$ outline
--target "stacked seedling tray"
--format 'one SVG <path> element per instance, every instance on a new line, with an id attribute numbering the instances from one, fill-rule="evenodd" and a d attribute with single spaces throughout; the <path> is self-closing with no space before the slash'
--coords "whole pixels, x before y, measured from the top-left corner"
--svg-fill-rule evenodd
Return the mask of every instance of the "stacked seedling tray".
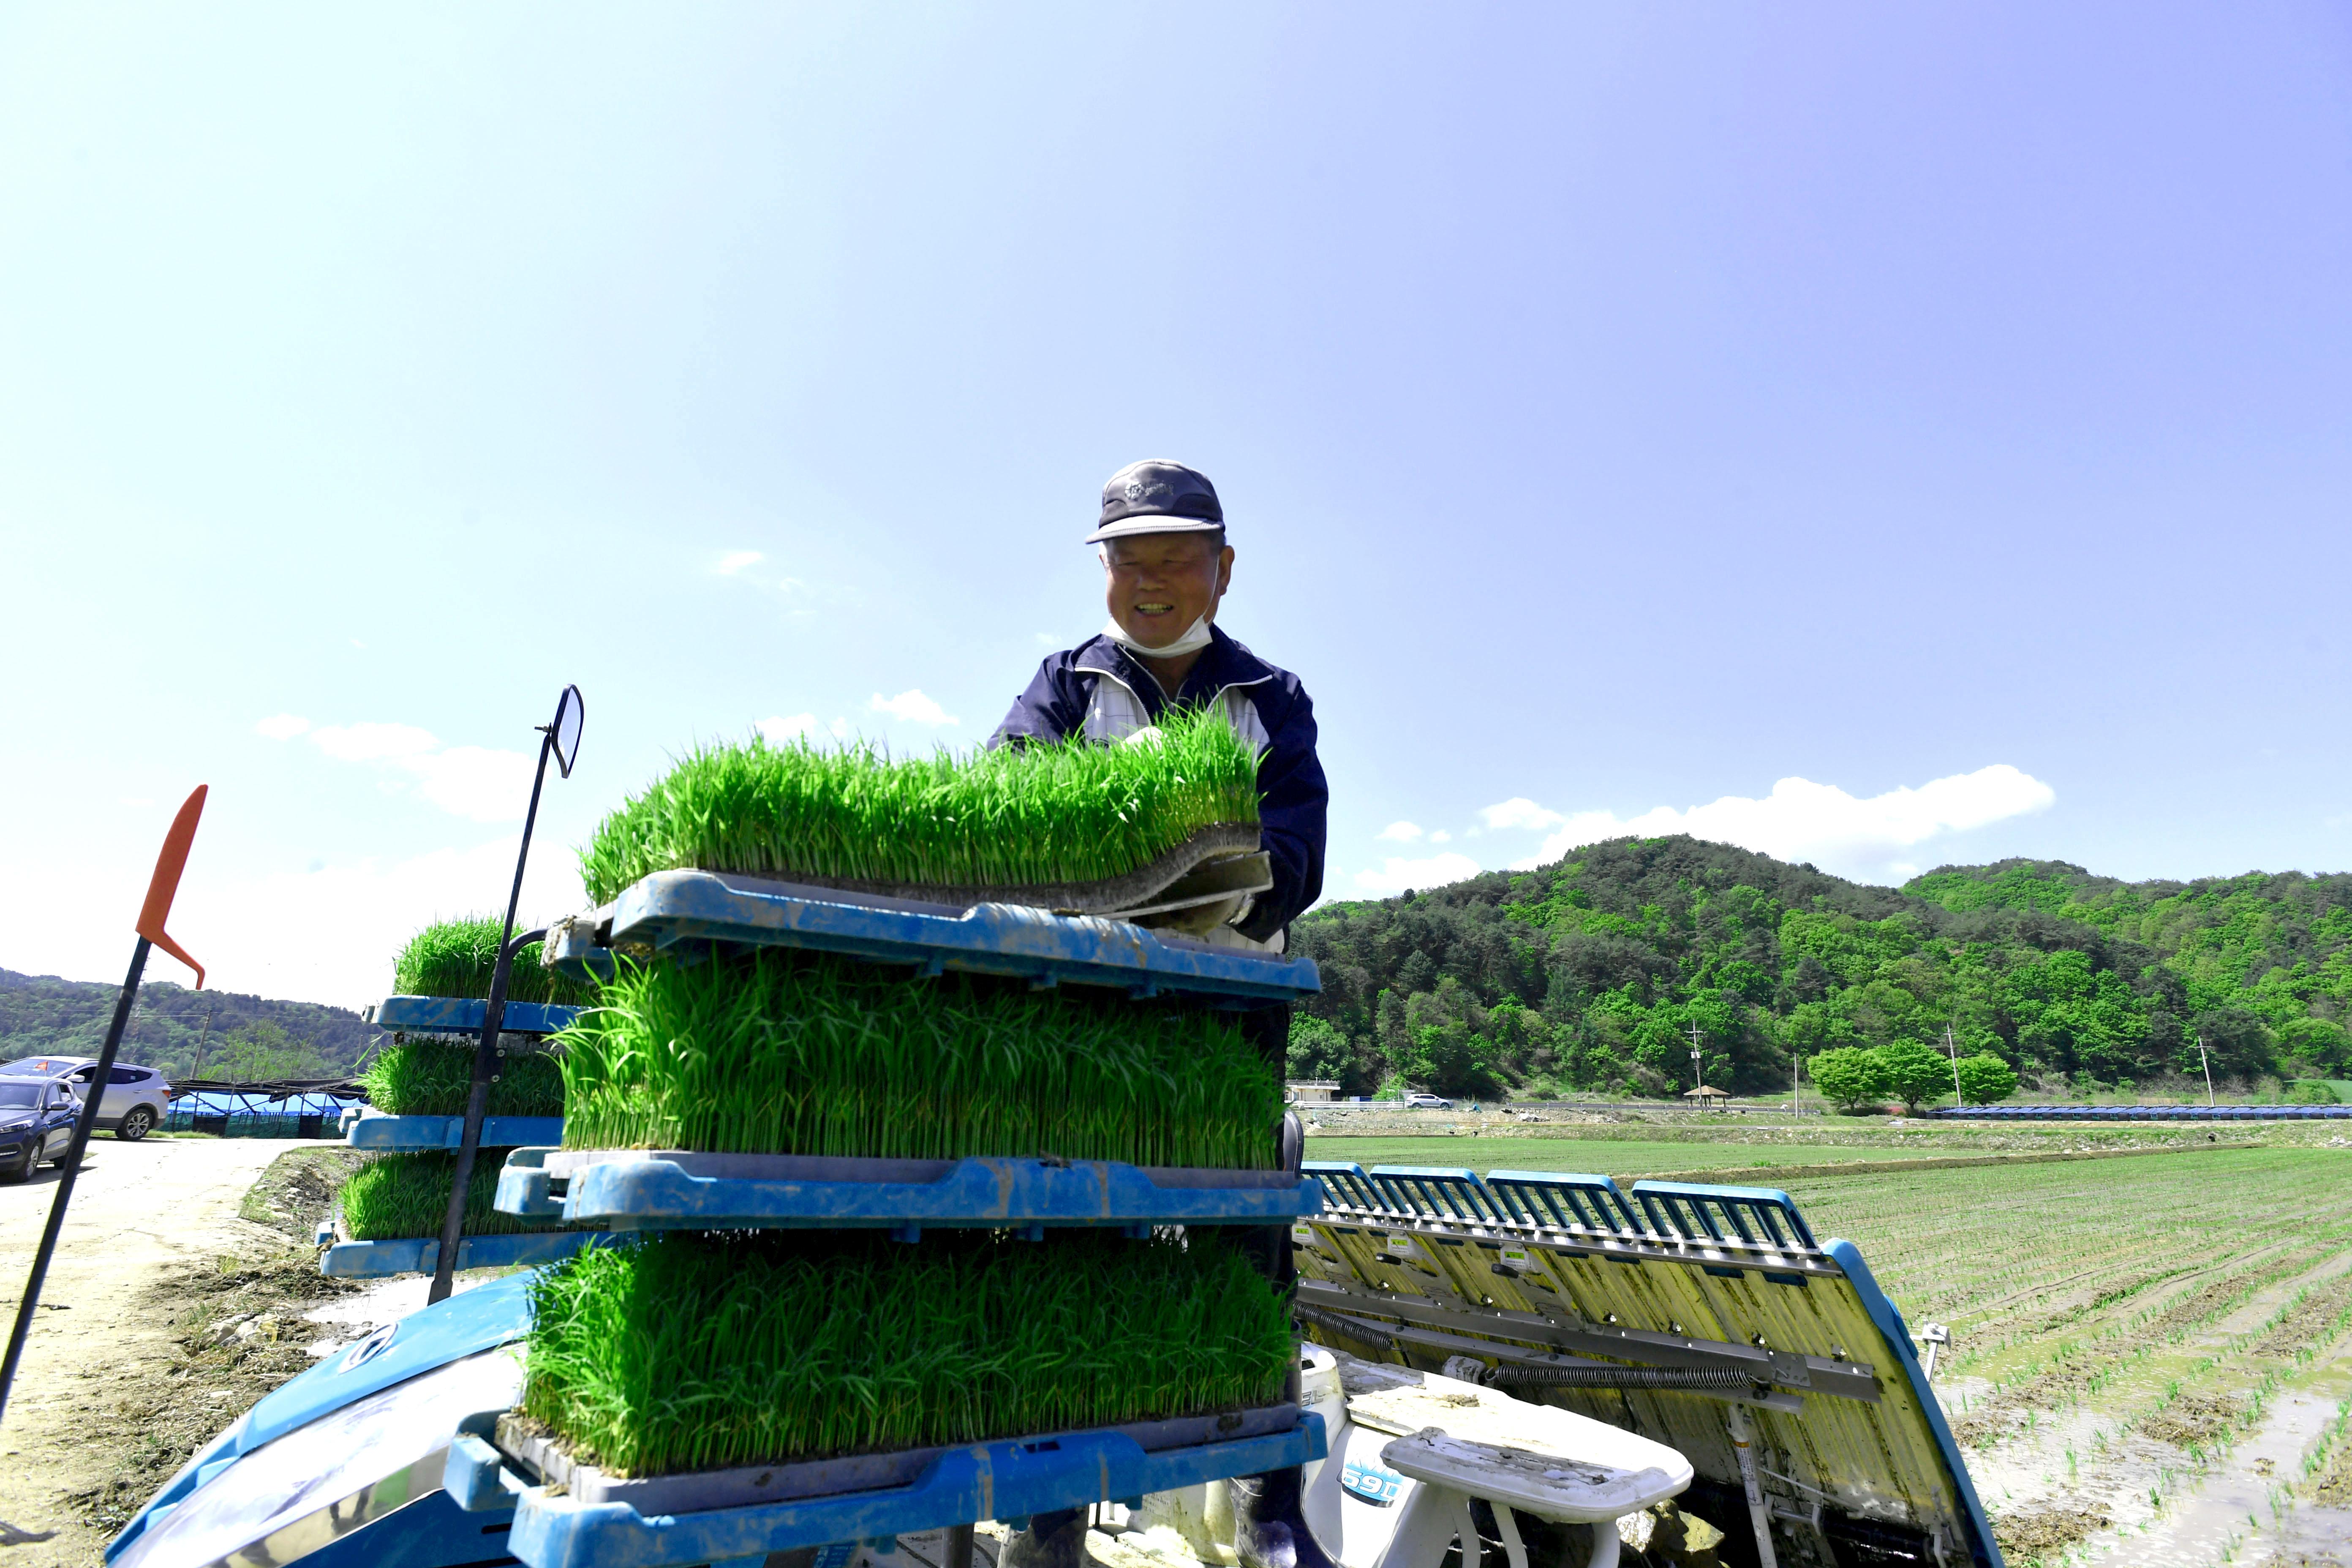
<path id="1" fill-rule="evenodd" d="M 394 1037 L 372 1060 L 364 1076 L 371 1104 L 344 1121 L 349 1143 L 373 1153 L 339 1192 L 335 1214 L 319 1230 L 321 1271 L 337 1277 L 374 1277 L 434 1269 L 451 1178 L 501 922 L 478 920 L 437 923 L 415 937 L 395 965 L 395 994 L 377 1009 L 375 1022 Z M 502 1061 L 480 1137 L 485 1154 L 469 1186 L 467 1216 L 457 1265 L 461 1268 L 541 1263 L 570 1255 L 590 1238 L 583 1233 L 499 1213 L 492 1205 L 499 1162 L 511 1147 L 553 1142 L 562 1136 L 562 1084 L 555 1058 L 543 1048 L 546 1037 L 572 1026 L 593 987 L 543 969 L 536 948 L 526 950 L 509 984 L 523 999 L 508 1003 L 501 1030 Z"/>
<path id="2" fill-rule="evenodd" d="M 642 799 L 607 823 L 585 858 L 599 910 L 572 923 L 557 957 L 613 977 L 562 1042 L 567 1117 L 562 1144 L 517 1150 L 499 1184 L 503 1212 L 647 1235 L 579 1256 L 536 1277 L 527 1388 L 519 1409 L 483 1413 L 452 1446 L 449 1491 L 470 1508 L 518 1507 L 507 1548 L 534 1568 L 695 1563 L 1003 1520 L 1277 1468 L 1322 1455 L 1320 1424 L 1300 1413 L 1286 1294 L 1223 1226 L 1275 1226 L 1319 1209 L 1320 1188 L 1284 1164 L 1279 1079 L 1234 1027 L 1233 1010 L 1314 991 L 1312 963 L 1158 935 L 1124 921 L 986 900 L 959 905 L 989 833 L 957 863 L 887 813 L 860 829 L 935 863 L 808 863 L 806 822 L 759 847 L 664 844 Z M 678 821 L 728 821 L 691 774 L 713 775 L 774 822 L 817 793 L 772 775 L 795 769 L 836 783 L 844 763 L 802 746 L 692 758 L 667 784 Z M 1088 763 L 1075 747 L 1035 758 L 937 764 L 929 807 L 1023 825 L 995 795 L 956 801 L 971 773 Z M 662 908 L 663 889 L 701 883 L 748 904 L 730 917 L 615 922 L 615 910 Z M 1069 862 L 1035 852 L 977 868 L 1014 889 L 1087 890 Z M 1126 899 L 1166 893 L 1150 861 L 1113 865 Z M 1170 733 L 1167 774 L 1215 742 L 1196 725 Z M 1136 813 L 1183 858 L 1202 825 Z M 1209 802 L 1254 833 L 1255 795 Z M 866 785 L 924 767 L 864 757 Z M 953 897 L 908 899 L 930 879 Z"/>

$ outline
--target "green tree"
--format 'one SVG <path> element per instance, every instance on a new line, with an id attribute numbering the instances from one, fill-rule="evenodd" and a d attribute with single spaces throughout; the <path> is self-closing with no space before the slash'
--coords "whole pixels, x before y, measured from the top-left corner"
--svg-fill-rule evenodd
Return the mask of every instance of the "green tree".
<path id="1" fill-rule="evenodd" d="M 1850 1046 L 1816 1054 L 1808 1061 L 1809 1075 L 1821 1092 L 1853 1111 L 1884 1096 L 1887 1088 L 1876 1051 Z"/>
<path id="2" fill-rule="evenodd" d="M 296 1040 L 279 1025 L 264 1018 L 246 1026 L 221 1043 L 217 1057 L 208 1055 L 205 1077 L 241 1082 L 317 1079 L 328 1076 L 331 1069 L 307 1042 Z"/>
<path id="3" fill-rule="evenodd" d="M 2018 1077 L 2009 1064 L 1997 1055 L 1986 1053 L 1959 1058 L 1958 1071 L 1962 1094 L 1968 1103 L 1979 1105 L 1994 1103 L 2014 1093 L 2019 1084 Z"/>
<path id="4" fill-rule="evenodd" d="M 1924 1104 L 1951 1091 L 1952 1069 L 1948 1058 L 1916 1040 L 1905 1038 L 1895 1040 L 1874 1050 L 1886 1089 L 1899 1097 L 1915 1114 Z"/>
<path id="5" fill-rule="evenodd" d="M 1331 1023 L 1301 1012 L 1292 1017 L 1286 1056 L 1286 1075 L 1295 1079 L 1338 1080 L 1351 1059 L 1349 1043 Z"/>

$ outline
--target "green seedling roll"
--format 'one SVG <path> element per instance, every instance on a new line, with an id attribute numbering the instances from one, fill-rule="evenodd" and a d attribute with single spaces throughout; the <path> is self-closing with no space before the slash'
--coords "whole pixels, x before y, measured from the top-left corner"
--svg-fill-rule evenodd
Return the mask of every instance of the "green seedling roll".
<path id="1" fill-rule="evenodd" d="M 1125 1002 L 1095 1003 L 975 976 L 909 980 L 905 972 L 815 954 L 770 949 L 743 961 L 622 965 L 598 1006 L 560 1037 L 567 1147 L 665 1148 L 724 1152 L 928 1159 L 1044 1154 L 1163 1166 L 1272 1169 L 1277 1162 L 1282 1086 L 1224 1014 Z"/>
<path id="2" fill-rule="evenodd" d="M 476 1044 L 428 1038 L 405 1040 L 379 1049 L 361 1079 L 372 1106 L 388 1114 L 404 1116 L 460 1116 L 467 1110 Z M 556 1058 L 548 1052 L 509 1050 L 489 1091 L 487 1114 L 494 1116 L 562 1116 L 564 1103 L 562 1070 Z"/>
<path id="3" fill-rule="evenodd" d="M 338 1203 L 351 1238 L 369 1242 L 438 1236 L 445 1218 L 455 1167 L 454 1153 L 436 1152 L 389 1152 L 371 1157 L 348 1177 L 338 1193 Z M 481 1149 L 468 1188 L 464 1236 L 500 1235 L 559 1228 L 556 1224 L 498 1213 L 493 1206 L 498 1178 L 509 1149 Z"/>
<path id="4" fill-rule="evenodd" d="M 910 1247 L 853 1232 L 677 1235 L 578 1254 L 536 1278 L 523 1409 L 583 1459 L 625 1475 L 822 1458 L 1215 1413 L 1278 1401 L 1295 1349 L 1283 1299 L 1238 1251 L 1211 1232 L 1133 1243 L 1076 1233 L 1034 1244 L 976 1235 L 940 1237 Z"/>
<path id="5" fill-rule="evenodd" d="M 669 774 L 606 818 L 581 856 L 583 883 L 600 903 L 653 871 L 693 868 L 782 879 L 970 888 L 1009 888 L 1089 883 L 1138 871 L 1212 825 L 1257 823 L 1256 756 L 1216 710 L 1171 715 L 1154 741 L 1108 747 L 1078 739 L 919 758 L 895 758 L 868 742 L 824 750 L 805 740 L 713 746 L 688 753 Z"/>

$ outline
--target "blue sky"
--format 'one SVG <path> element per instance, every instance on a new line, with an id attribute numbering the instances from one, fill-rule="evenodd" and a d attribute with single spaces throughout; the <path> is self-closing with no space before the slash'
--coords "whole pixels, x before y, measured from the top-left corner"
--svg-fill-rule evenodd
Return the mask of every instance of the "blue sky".
<path id="1" fill-rule="evenodd" d="M 499 903 L 525 789 L 520 758 L 567 679 L 588 694 L 582 767 L 550 791 L 527 915 L 573 901 L 570 848 L 681 746 L 804 715 L 911 748 L 982 740 L 1039 658 L 1102 619 L 1086 531 L 1101 479 L 1145 455 L 1192 461 L 1221 486 L 1240 560 L 1222 625 L 1307 682 L 1333 785 L 1330 892 L 1351 897 L 1518 863 L 1605 832 L 1690 827 L 1878 881 L 1944 862 L 2052 855 L 2131 878 L 2352 867 L 2343 626 L 2352 422 L 2352 25 L 2341 6 L 835 7 L 155 8 L 11 5 L 0 22 L 0 500 L 11 742 L 0 777 L 0 966 L 98 980 L 118 974 L 152 847 L 189 786 L 214 786 L 175 927 L 224 987 L 355 1004 L 382 994 L 398 941 L 425 919 Z"/>

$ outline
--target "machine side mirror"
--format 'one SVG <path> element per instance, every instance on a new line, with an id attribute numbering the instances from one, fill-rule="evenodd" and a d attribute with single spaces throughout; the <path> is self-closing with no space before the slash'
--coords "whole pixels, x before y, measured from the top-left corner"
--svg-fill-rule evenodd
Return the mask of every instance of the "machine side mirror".
<path id="1" fill-rule="evenodd" d="M 546 731 L 551 738 L 553 752 L 562 776 L 568 778 L 576 759 L 584 714 L 583 700 L 576 685 L 567 685 L 561 695 L 555 718 Z"/>

